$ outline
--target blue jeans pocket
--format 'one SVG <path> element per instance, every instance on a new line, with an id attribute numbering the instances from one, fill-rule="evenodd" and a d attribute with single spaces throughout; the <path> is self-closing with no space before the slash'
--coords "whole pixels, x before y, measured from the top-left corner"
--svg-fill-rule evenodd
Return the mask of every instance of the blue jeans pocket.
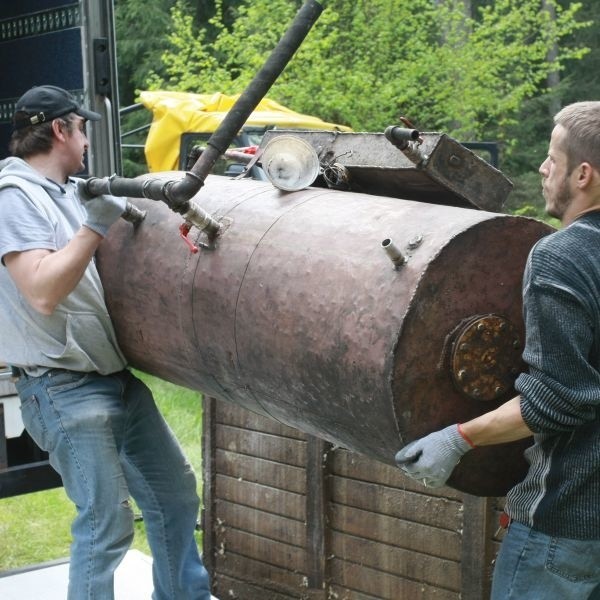
<path id="1" fill-rule="evenodd" d="M 548 570 L 569 581 L 576 582 L 597 581 L 600 576 L 600 541 L 576 540 L 561 538 L 552 538 L 549 545 L 545 565 Z"/>
<path id="2" fill-rule="evenodd" d="M 26 399 L 21 401 L 21 411 L 23 422 L 29 435 L 40 448 L 45 451 L 50 451 L 48 431 L 40 409 L 38 398 L 34 395 L 29 395 Z"/>

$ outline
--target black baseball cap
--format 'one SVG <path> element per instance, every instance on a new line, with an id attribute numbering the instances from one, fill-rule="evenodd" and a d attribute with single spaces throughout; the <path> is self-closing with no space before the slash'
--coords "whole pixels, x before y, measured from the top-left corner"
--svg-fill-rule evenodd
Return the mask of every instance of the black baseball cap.
<path id="1" fill-rule="evenodd" d="M 102 119 L 100 114 L 81 107 L 73 95 L 65 89 L 51 85 L 43 85 L 31 88 L 20 97 L 16 104 L 14 124 L 15 129 L 20 129 L 24 127 L 50 121 L 56 118 L 70 113 L 74 113 L 90 121 L 96 121 Z"/>

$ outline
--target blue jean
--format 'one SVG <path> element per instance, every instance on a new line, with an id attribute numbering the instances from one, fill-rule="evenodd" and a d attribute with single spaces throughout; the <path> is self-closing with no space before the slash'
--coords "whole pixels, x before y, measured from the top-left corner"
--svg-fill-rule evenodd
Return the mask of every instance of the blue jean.
<path id="1" fill-rule="evenodd" d="M 512 522 L 503 541 L 495 565 L 492 587 L 491 600 L 587 600 L 600 581 L 600 540 L 576 540 L 565 538 L 555 538 L 530 528 L 520 523 Z"/>
<path id="2" fill-rule="evenodd" d="M 150 390 L 128 371 L 105 376 L 54 369 L 39 377 L 21 376 L 16 385 L 20 396 L 23 420 L 28 432 L 38 445 L 49 453 L 50 463 L 61 475 L 66 493 L 76 506 L 77 512 L 73 522 L 68 594 L 68 600 L 114 600 L 114 572 L 130 546 L 133 536 L 133 514 L 129 499 L 131 493 L 142 512 L 153 559 L 153 600 L 210 600 L 208 574 L 199 555 L 194 535 L 199 506 L 195 476 L 178 443 L 156 407 Z"/>

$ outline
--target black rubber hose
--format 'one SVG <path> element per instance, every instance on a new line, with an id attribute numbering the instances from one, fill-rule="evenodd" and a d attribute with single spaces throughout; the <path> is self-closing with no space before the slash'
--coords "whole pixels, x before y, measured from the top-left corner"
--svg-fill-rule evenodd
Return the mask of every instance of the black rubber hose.
<path id="1" fill-rule="evenodd" d="M 216 161 L 228 148 L 250 115 L 285 68 L 322 12 L 324 7 L 314 0 L 307 0 L 300 9 L 293 21 L 263 66 L 251 81 L 207 142 L 207 146 L 190 171 L 182 180 L 143 182 L 139 180 L 116 177 L 109 179 L 90 178 L 87 184 L 90 193 L 97 195 L 110 193 L 116 195 L 147 198 L 165 201 L 173 210 L 182 214 L 187 211 L 189 199 L 201 188 L 206 177 L 211 171 Z"/>

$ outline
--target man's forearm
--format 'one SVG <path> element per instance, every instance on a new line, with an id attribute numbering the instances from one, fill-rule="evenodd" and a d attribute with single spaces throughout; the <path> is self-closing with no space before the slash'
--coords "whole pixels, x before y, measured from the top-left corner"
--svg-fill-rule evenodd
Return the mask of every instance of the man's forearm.
<path id="1" fill-rule="evenodd" d="M 533 434 L 522 418 L 520 406 L 520 396 L 516 396 L 496 409 L 467 422 L 461 424 L 461 429 L 465 436 L 476 446 L 484 446 L 514 441 L 528 437 Z"/>

